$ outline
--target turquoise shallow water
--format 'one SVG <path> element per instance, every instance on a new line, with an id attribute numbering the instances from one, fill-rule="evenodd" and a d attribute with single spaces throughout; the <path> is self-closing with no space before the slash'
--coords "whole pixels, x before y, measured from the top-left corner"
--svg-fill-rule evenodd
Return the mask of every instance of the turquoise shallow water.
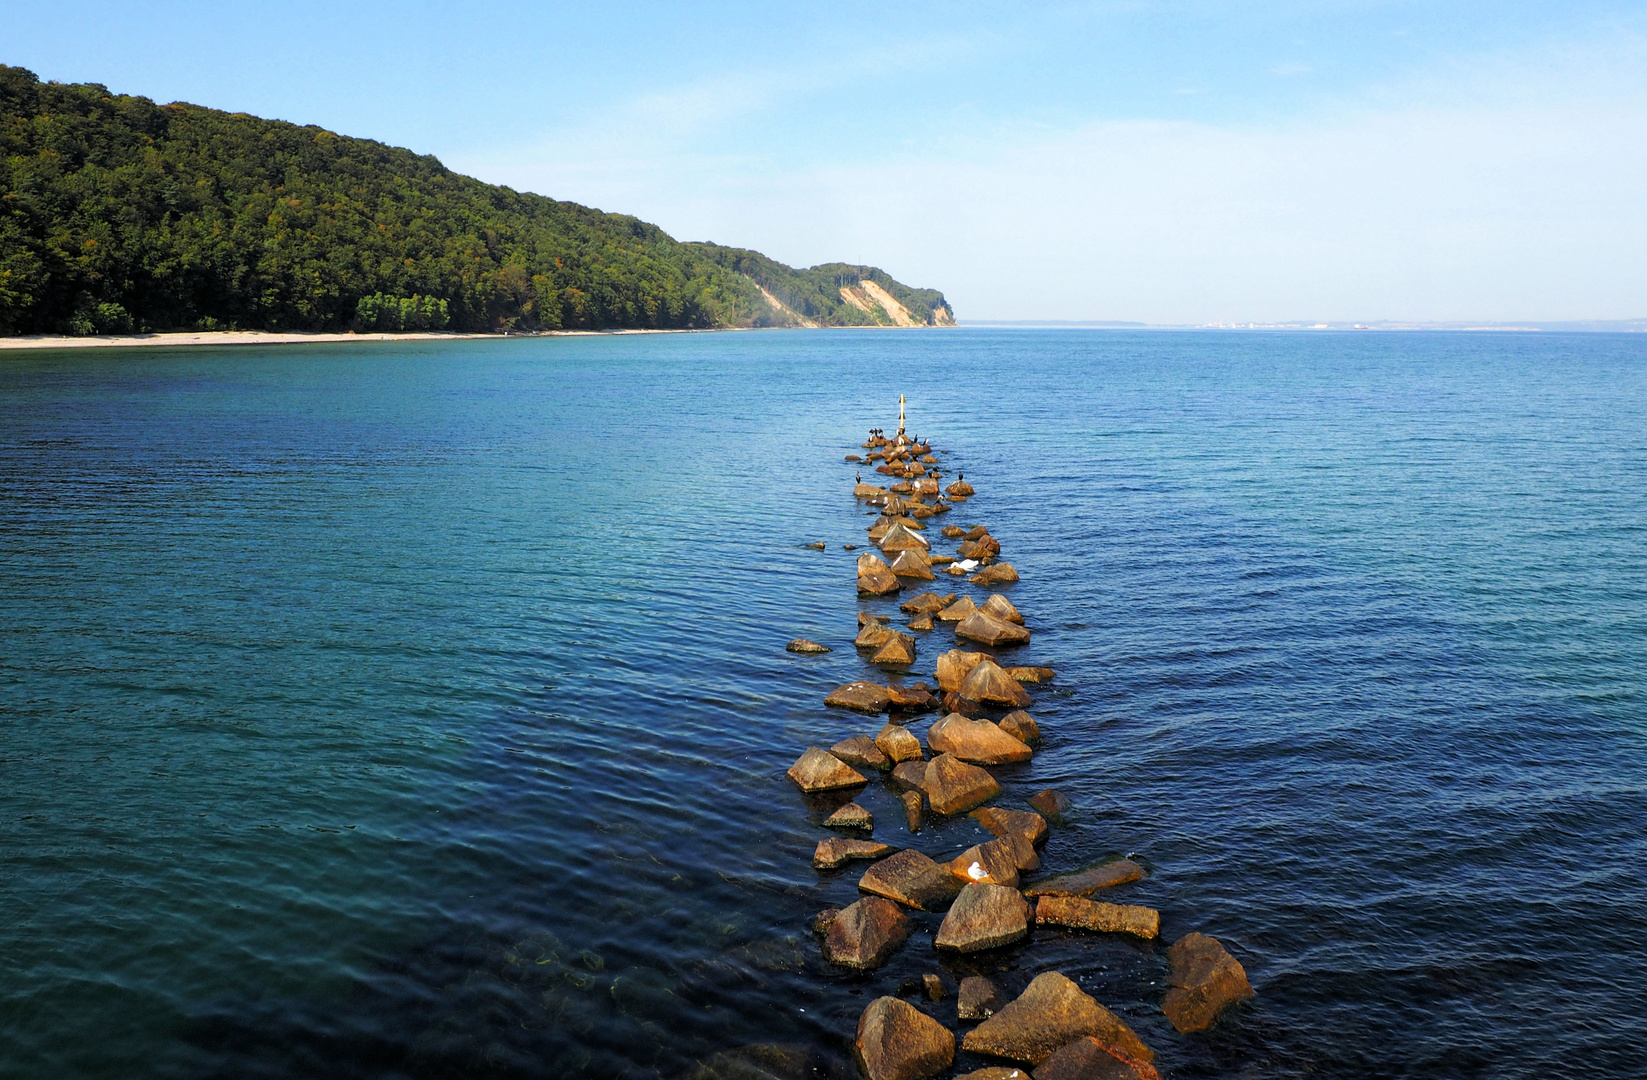
<path id="1" fill-rule="evenodd" d="M 0 1066 L 14 1076 L 678 1076 L 718 1050 L 772 1041 L 839 1055 L 868 999 L 938 965 L 922 930 L 889 966 L 866 978 L 828 971 L 805 927 L 817 909 L 852 899 L 856 875 L 819 875 L 807 860 L 823 830 L 781 774 L 803 746 L 873 729 L 876 722 L 821 708 L 827 689 L 869 671 L 854 652 L 852 554 L 865 524 L 843 457 L 908 394 L 914 432 L 932 437 L 981 492 L 951 519 L 988 524 L 1024 577 L 1009 593 L 1037 632 L 1022 658 L 1060 672 L 1033 708 L 1048 742 L 1031 764 L 998 770 L 1011 799 L 1056 784 L 1081 807 L 1043 854 L 1049 870 L 1129 852 L 1153 869 L 1127 898 L 1161 908 L 1167 939 L 1196 928 L 1219 936 L 1246 964 L 1259 996 L 1202 1036 L 1175 1035 L 1158 1013 L 1163 950 L 1046 932 L 986 963 L 1012 990 L 1050 966 L 1070 973 L 1139 1029 L 1169 1076 L 1537 1076 L 1572 1067 L 1612 1077 L 1646 1074 L 1647 856 L 1647 338 L 1595 335 L 1207 334 L 965 330 L 604 337 L 304 348 L 27 354 L 0 358 Z M 866 792 L 881 838 L 950 856 L 980 837 L 964 819 L 906 837 L 889 793 Z M 783 653 L 794 635 L 837 646 L 824 658 Z"/>

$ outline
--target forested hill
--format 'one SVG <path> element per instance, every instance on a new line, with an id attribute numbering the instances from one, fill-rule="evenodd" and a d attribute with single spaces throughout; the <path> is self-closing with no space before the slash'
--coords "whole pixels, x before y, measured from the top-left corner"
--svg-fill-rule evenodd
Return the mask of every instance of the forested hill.
<path id="1" fill-rule="evenodd" d="M 283 122 L 112 93 L 100 85 L 43 83 L 26 69 L 0 66 L 0 334 L 121 332 L 172 329 L 454 329 L 689 328 L 790 325 L 940 325 L 954 322 L 941 292 L 906 288 L 878 269 L 840 263 L 798 270 L 745 250 L 676 241 L 657 227 L 629 217 L 488 184 L 451 172 L 431 156 Z"/>

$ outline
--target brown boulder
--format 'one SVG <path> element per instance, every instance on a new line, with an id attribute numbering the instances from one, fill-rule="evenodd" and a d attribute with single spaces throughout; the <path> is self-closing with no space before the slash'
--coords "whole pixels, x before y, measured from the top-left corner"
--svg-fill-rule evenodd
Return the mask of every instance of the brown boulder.
<path id="1" fill-rule="evenodd" d="M 888 686 L 888 711 L 903 713 L 920 713 L 935 710 L 940 704 L 923 683 L 917 683 L 909 687 Z"/>
<path id="2" fill-rule="evenodd" d="M 961 890 L 962 884 L 944 867 L 917 851 L 906 849 L 873 864 L 861 878 L 858 886 L 861 891 L 886 898 L 909 907 L 927 910 L 940 910 L 948 905 Z"/>
<path id="3" fill-rule="evenodd" d="M 1054 877 L 1030 886 L 1025 891 L 1027 896 L 1059 895 L 1087 896 L 1100 889 L 1113 887 L 1142 879 L 1148 875 L 1143 867 L 1130 860 L 1119 859 L 1087 867 L 1080 870 Z"/>
<path id="4" fill-rule="evenodd" d="M 977 540 L 968 540 L 957 546 L 956 554 L 963 559 L 988 559 L 1000 553 L 1001 547 L 998 541 L 987 535 Z"/>
<path id="5" fill-rule="evenodd" d="M 873 554 L 867 552 L 858 558 L 858 591 L 862 594 L 876 596 L 896 592 L 901 588 L 895 576 L 885 562 Z"/>
<path id="6" fill-rule="evenodd" d="M 992 883 L 1016 889 L 1019 883 L 1019 877 L 1016 854 L 1011 843 L 998 838 L 972 847 L 946 864 L 951 873 L 964 883 Z"/>
<path id="7" fill-rule="evenodd" d="M 958 692 L 967 675 L 987 656 L 980 652 L 968 652 L 956 649 L 949 651 L 939 656 L 936 663 L 936 675 L 940 691 L 947 692 Z"/>
<path id="8" fill-rule="evenodd" d="M 1030 907 L 1014 887 L 988 883 L 966 884 L 945 916 L 934 942 L 935 947 L 963 952 L 971 952 L 1000 947 L 1022 939 L 1028 935 L 1030 927 Z"/>
<path id="9" fill-rule="evenodd" d="M 930 562 L 923 554 L 915 550 L 906 550 L 901 552 L 889 567 L 896 576 L 930 581 L 935 579 Z"/>
<path id="10" fill-rule="evenodd" d="M 862 898 L 841 910 L 828 927 L 822 950 L 825 959 L 836 964 L 861 970 L 873 969 L 883 964 L 908 937 L 913 928 L 913 921 L 895 904 L 876 895 Z"/>
<path id="11" fill-rule="evenodd" d="M 956 1077 L 955 1080 L 1031 1080 L 1030 1073 L 1021 1069 L 1010 1067 L 992 1066 L 976 1070 Z"/>
<path id="12" fill-rule="evenodd" d="M 929 763 L 917 759 L 899 763 L 891 772 L 891 779 L 895 789 L 925 791 L 926 775 Z"/>
<path id="13" fill-rule="evenodd" d="M 973 541 L 989 535 L 987 527 L 981 526 L 975 526 L 965 531 L 963 535 L 966 540 Z"/>
<path id="14" fill-rule="evenodd" d="M 1014 863 L 1020 872 L 1030 872 L 1039 868 L 1040 860 L 1033 844 L 1026 835 L 1015 832 L 1009 832 L 997 838 L 997 842 L 1007 846 L 1011 852 Z"/>
<path id="15" fill-rule="evenodd" d="M 875 740 L 866 735 L 856 735 L 840 742 L 831 747 L 829 752 L 842 761 L 853 766 L 873 768 L 882 771 L 890 769 L 893 763 L 889 757 L 877 747 Z"/>
<path id="16" fill-rule="evenodd" d="M 849 802 L 835 811 L 823 822 L 824 826 L 830 828 L 856 830 L 873 830 L 873 815 L 865 808 L 855 802 Z"/>
<path id="17" fill-rule="evenodd" d="M 1159 933 L 1160 916 L 1158 911 L 1146 907 L 1095 902 L 1078 896 L 1064 895 L 1040 895 L 1036 907 L 1036 919 L 1038 923 L 1109 933 L 1124 933 L 1153 940 Z"/>
<path id="18" fill-rule="evenodd" d="M 929 562 L 932 566 L 939 567 L 947 567 L 958 561 L 952 556 L 939 554 L 930 556 Z"/>
<path id="19" fill-rule="evenodd" d="M 934 593 L 926 592 L 900 603 L 900 610 L 908 614 L 933 613 L 940 610 L 945 606 L 941 597 Z"/>
<path id="20" fill-rule="evenodd" d="M 1160 1080 L 1159 1074 L 1152 1064 L 1130 1056 L 1090 1036 L 1084 1036 L 1065 1045 L 1034 1070 L 1033 1080 Z"/>
<path id="21" fill-rule="evenodd" d="M 853 860 L 883 858 L 897 850 L 889 845 L 873 841 L 843 837 L 830 837 L 818 842 L 812 862 L 816 869 L 836 869 Z"/>
<path id="22" fill-rule="evenodd" d="M 924 795 L 922 791 L 916 789 L 903 792 L 899 797 L 905 812 L 907 829 L 911 833 L 918 833 L 924 825 Z"/>
<path id="23" fill-rule="evenodd" d="M 1048 835 L 1047 821 L 1040 815 L 1032 812 L 1010 810 L 994 807 L 985 807 L 974 811 L 970 816 L 987 830 L 998 837 L 1012 834 L 1021 835 L 1034 846 L 1043 845 Z"/>
<path id="24" fill-rule="evenodd" d="M 973 486 L 961 479 L 951 484 L 945 489 L 947 493 L 953 497 L 968 497 L 975 493 Z"/>
<path id="25" fill-rule="evenodd" d="M 888 709 L 890 702 L 888 688 L 877 684 L 859 681 L 838 687 L 826 696 L 825 701 L 826 706 L 850 709 L 867 713 L 879 713 Z"/>
<path id="26" fill-rule="evenodd" d="M 867 778 L 830 753 L 815 746 L 807 749 L 787 772 L 788 777 L 805 792 L 824 791 L 856 786 L 867 782 Z"/>
<path id="27" fill-rule="evenodd" d="M 979 610 L 960 622 L 955 631 L 957 637 L 993 646 L 1021 645 L 1030 642 L 1030 632 L 1024 627 L 998 618 Z M 1012 679 L 1003 672 L 1003 678 Z"/>
<path id="28" fill-rule="evenodd" d="M 1021 995 L 964 1036 L 963 1046 L 966 1050 L 1034 1065 L 1039 1065 L 1068 1043 L 1083 1036 L 1093 1036 L 1106 1046 L 1113 1046 L 1131 1058 L 1152 1063 L 1154 1055 L 1125 1023 L 1081 990 L 1072 980 L 1057 972 L 1046 972 L 1036 977 Z"/>
<path id="29" fill-rule="evenodd" d="M 1198 933 L 1192 933 L 1182 938 L 1168 950 L 1170 988 L 1163 1003 L 1163 1012 L 1178 1031 L 1195 1031 L 1207 1028 L 1223 1008 L 1232 1003 L 1252 997 L 1254 993 L 1242 965 L 1214 938 Z"/>
<path id="30" fill-rule="evenodd" d="M 930 543 L 916 531 L 900 521 L 891 527 L 876 543 L 883 552 L 892 553 L 908 550 L 919 550 L 924 552 L 930 547 Z"/>
<path id="31" fill-rule="evenodd" d="M 934 811 L 947 816 L 970 810 L 1000 793 L 999 785 L 986 770 L 964 762 L 950 754 L 942 754 L 927 765 L 923 788 Z"/>
<path id="32" fill-rule="evenodd" d="M 855 1057 L 866 1080 L 926 1080 L 948 1070 L 954 1060 L 955 1038 L 948 1029 L 907 1002 L 888 996 L 872 1001 L 860 1017 L 854 1047 Z"/>
<path id="33" fill-rule="evenodd" d="M 936 619 L 947 622 L 959 622 L 976 613 L 977 609 L 975 604 L 970 597 L 963 597 L 936 613 Z"/>
<path id="34" fill-rule="evenodd" d="M 905 728 L 888 722 L 875 737 L 874 741 L 877 748 L 893 763 L 922 760 L 924 756 L 919 739 Z"/>
<path id="35" fill-rule="evenodd" d="M 860 625 L 860 630 L 854 641 L 855 648 L 863 649 L 877 649 L 898 632 L 882 622 L 871 620 Z"/>
<path id="36" fill-rule="evenodd" d="M 969 976 L 961 980 L 958 996 L 958 1020 L 985 1020 L 1005 1004 L 1005 998 L 994 982 L 983 976 Z"/>
<path id="37" fill-rule="evenodd" d="M 949 753 L 969 763 L 980 765 L 998 765 L 1029 760 L 1032 754 L 1030 747 L 988 720 L 970 719 L 958 713 L 951 713 L 932 724 L 927 735 L 927 743 L 934 753 Z"/>
<path id="38" fill-rule="evenodd" d="M 871 498 L 885 493 L 883 488 L 869 483 L 860 482 L 855 485 L 853 493 L 856 498 Z"/>
<path id="39" fill-rule="evenodd" d="M 1000 594 L 992 594 L 979 609 L 985 613 L 1007 622 L 1023 625 L 1024 619 L 1014 605 L 1004 596 Z"/>
<path id="40" fill-rule="evenodd" d="M 988 587 L 1016 582 L 1020 579 L 1015 569 L 1008 563 L 998 563 L 982 570 L 970 578 L 971 583 L 979 586 Z"/>
<path id="41" fill-rule="evenodd" d="M 1029 804 L 1052 821 L 1061 821 L 1073 808 L 1073 804 L 1066 796 L 1054 789 L 1045 789 L 1028 799 Z"/>
<path id="42" fill-rule="evenodd" d="M 909 635 L 895 632 L 880 647 L 871 658 L 871 662 L 879 666 L 899 668 L 907 668 L 915 662 L 915 639 Z"/>
<path id="43" fill-rule="evenodd" d="M 890 622 L 890 616 L 874 615 L 861 611 L 857 613 L 857 624 L 860 629 L 872 623 L 884 625 Z"/>
<path id="44" fill-rule="evenodd" d="M 999 729 L 1030 747 L 1039 746 L 1042 740 L 1037 724 L 1027 711 L 1018 710 L 1009 714 L 1000 721 Z"/>
<path id="45" fill-rule="evenodd" d="M 945 565 L 942 571 L 949 575 L 959 577 L 964 577 L 969 571 L 958 565 Z"/>
<path id="46" fill-rule="evenodd" d="M 963 681 L 957 692 L 963 697 L 983 703 L 996 704 L 1012 708 L 1025 708 L 1031 704 L 1031 699 L 1022 686 L 1012 679 L 992 660 L 986 657 L 976 664 Z"/>
<path id="47" fill-rule="evenodd" d="M 927 632 L 934 629 L 934 620 L 932 614 L 928 613 L 924 613 L 913 617 L 908 624 L 909 628 L 916 631 Z"/>
<path id="48" fill-rule="evenodd" d="M 813 642 L 807 639 L 798 638 L 790 641 L 786 646 L 786 650 L 793 653 L 812 654 L 827 653 L 832 651 L 829 647 Z"/>
<path id="49" fill-rule="evenodd" d="M 944 537 L 954 539 L 960 538 L 964 536 L 965 530 L 955 525 L 948 525 L 939 530 Z"/>

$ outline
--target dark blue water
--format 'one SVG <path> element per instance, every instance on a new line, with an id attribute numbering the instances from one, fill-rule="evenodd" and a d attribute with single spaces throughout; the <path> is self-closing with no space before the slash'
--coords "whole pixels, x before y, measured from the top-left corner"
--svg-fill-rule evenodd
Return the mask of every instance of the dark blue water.
<path id="1" fill-rule="evenodd" d="M 931 952 L 932 916 L 891 965 L 867 977 L 829 971 L 806 927 L 816 910 L 852 899 L 856 877 L 811 870 L 818 818 L 781 775 L 800 750 L 879 725 L 820 706 L 828 688 L 871 671 L 856 654 L 851 543 L 867 523 L 842 458 L 908 394 L 913 430 L 943 446 L 981 493 L 950 519 L 988 525 L 1025 578 L 1009 593 L 1037 633 L 1019 661 L 1058 669 L 1033 710 L 1048 741 L 1030 764 L 1000 769 L 1008 804 L 1055 784 L 1080 805 L 1043 854 L 1049 870 L 1131 852 L 1154 871 L 1126 897 L 1161 908 L 1165 939 L 1202 929 L 1244 960 L 1259 995 L 1200 1036 L 1176 1035 L 1159 1014 L 1163 949 L 1051 932 L 981 963 L 1015 991 L 1039 970 L 1063 969 L 1136 1026 L 1170 1077 L 1647 1075 L 1640 1020 L 1647 1015 L 1647 338 L 1618 336 L 1146 334 L 967 330 L 602 337 L 308 348 L 7 354 L 0 363 L 0 1071 L 18 1077 L 678 1077 L 718 1052 L 753 1043 L 806 1044 L 820 1063 L 844 1050 L 863 1004 L 922 971 L 971 972 Z M 965 818 L 908 837 L 890 794 L 866 792 L 880 839 L 950 856 L 981 837 Z M 836 645 L 825 658 L 785 654 L 795 635 Z M 940 629 L 920 643 L 923 666 L 948 646 Z"/>

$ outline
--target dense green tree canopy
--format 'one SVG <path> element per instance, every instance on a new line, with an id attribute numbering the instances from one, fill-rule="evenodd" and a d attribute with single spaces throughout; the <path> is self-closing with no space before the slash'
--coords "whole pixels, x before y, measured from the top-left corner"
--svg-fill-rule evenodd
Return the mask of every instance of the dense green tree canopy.
<path id="1" fill-rule="evenodd" d="M 655 225 L 485 183 L 448 171 L 435 158 L 310 127 L 112 93 L 100 85 L 42 83 L 25 69 L 0 66 L 0 333 L 105 333 L 197 327 L 328 329 L 447 324 L 451 329 L 666 328 L 778 325 L 804 320 L 832 326 L 887 322 L 878 308 L 866 312 L 843 299 L 842 288 L 869 279 L 894 296 L 919 322 L 946 322 L 950 313 L 940 292 L 909 289 L 875 268 L 839 264 L 796 270 L 749 251 L 675 241 Z"/>

